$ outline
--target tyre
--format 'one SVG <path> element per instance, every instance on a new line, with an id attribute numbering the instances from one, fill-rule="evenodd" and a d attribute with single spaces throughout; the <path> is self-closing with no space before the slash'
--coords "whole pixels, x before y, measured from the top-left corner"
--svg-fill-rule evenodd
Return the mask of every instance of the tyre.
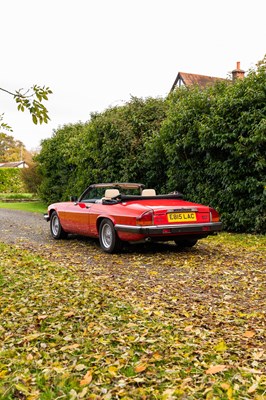
<path id="1" fill-rule="evenodd" d="M 114 226 L 111 220 L 105 218 L 101 221 L 99 229 L 99 239 L 102 250 L 108 253 L 114 253 L 120 250 L 122 246 L 122 243 L 117 234 L 114 228 Z"/>
<path id="2" fill-rule="evenodd" d="M 190 248 L 196 245 L 197 241 L 197 239 L 176 239 L 175 242 L 178 247 L 182 248 L 186 247 L 190 247 Z"/>
<path id="3" fill-rule="evenodd" d="M 53 211 L 51 216 L 50 223 L 50 228 L 51 234 L 54 239 L 63 239 L 67 237 L 68 236 L 66 232 L 63 229 L 60 222 L 58 215 L 55 211 Z"/>

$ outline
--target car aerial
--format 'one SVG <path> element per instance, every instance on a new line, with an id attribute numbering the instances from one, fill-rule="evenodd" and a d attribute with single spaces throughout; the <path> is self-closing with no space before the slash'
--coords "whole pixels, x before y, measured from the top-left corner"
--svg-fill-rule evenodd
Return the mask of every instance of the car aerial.
<path id="1" fill-rule="evenodd" d="M 70 234 L 99 238 L 100 246 L 104 252 L 113 253 L 119 251 L 124 243 L 135 243 L 153 241 L 174 241 L 179 247 L 193 247 L 197 241 L 221 230 L 222 226 L 218 212 L 209 206 L 198 204 L 184 200 L 182 194 L 177 192 L 161 195 L 156 194 L 155 189 L 146 189 L 142 183 L 100 183 L 91 185 L 85 190 L 79 198 L 72 196 L 69 202 L 60 202 L 49 205 L 47 214 L 44 215 L 45 220 L 50 222 L 50 231 L 53 238 L 58 239 L 65 238 Z"/>

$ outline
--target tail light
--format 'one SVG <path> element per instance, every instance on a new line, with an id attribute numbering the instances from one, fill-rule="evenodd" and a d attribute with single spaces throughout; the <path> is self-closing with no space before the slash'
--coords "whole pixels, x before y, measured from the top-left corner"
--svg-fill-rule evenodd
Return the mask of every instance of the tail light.
<path id="1" fill-rule="evenodd" d="M 218 222 L 220 221 L 220 217 L 218 213 L 215 209 L 211 208 L 210 209 L 210 218 L 211 222 Z"/>
<path id="2" fill-rule="evenodd" d="M 142 215 L 136 218 L 136 225 L 145 226 L 152 225 L 153 223 L 153 211 L 151 210 L 144 212 Z"/>

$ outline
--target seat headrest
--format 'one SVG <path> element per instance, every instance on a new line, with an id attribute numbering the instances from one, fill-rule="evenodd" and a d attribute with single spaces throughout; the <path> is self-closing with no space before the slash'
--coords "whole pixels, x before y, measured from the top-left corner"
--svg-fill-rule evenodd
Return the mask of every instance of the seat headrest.
<path id="1" fill-rule="evenodd" d="M 105 198 L 106 198 L 110 199 L 119 195 L 120 194 L 118 189 L 106 189 L 105 192 Z"/>
<path id="2" fill-rule="evenodd" d="M 156 196 L 156 191 L 153 189 L 143 189 L 142 192 L 142 196 Z"/>

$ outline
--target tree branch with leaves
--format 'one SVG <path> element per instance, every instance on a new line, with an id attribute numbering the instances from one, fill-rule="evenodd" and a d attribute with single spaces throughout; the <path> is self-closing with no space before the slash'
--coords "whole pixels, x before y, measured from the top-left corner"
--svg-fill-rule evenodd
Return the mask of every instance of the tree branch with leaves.
<path id="1" fill-rule="evenodd" d="M 17 104 L 18 111 L 23 111 L 28 110 L 32 117 L 33 124 L 38 124 L 47 123 L 50 119 L 48 115 L 48 109 L 44 106 L 43 101 L 47 101 L 50 94 L 52 94 L 52 90 L 48 87 L 36 85 L 34 85 L 28 89 L 20 89 L 14 92 L 12 92 L 3 88 L 0 88 L 0 91 L 4 92 L 12 96 Z M 12 131 L 11 127 L 3 121 L 3 112 L 0 116 L 0 128 L 7 130 Z"/>

